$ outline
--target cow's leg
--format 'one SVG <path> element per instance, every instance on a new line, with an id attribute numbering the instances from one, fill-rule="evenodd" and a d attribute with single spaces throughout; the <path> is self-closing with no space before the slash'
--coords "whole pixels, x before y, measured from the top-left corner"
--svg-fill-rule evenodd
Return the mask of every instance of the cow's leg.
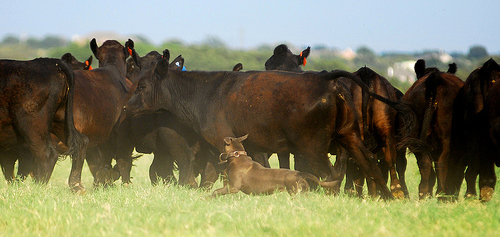
<path id="1" fill-rule="evenodd" d="M 278 158 L 279 162 L 279 167 L 283 169 L 290 169 L 290 153 L 277 153 Z"/>
<path id="2" fill-rule="evenodd" d="M 249 157 L 250 155 L 253 159 L 255 161 L 267 168 L 270 168 L 269 159 L 270 155 L 266 153 L 260 152 L 249 152 Z"/>
<path id="3" fill-rule="evenodd" d="M 314 172 L 312 169 L 310 164 L 309 163 L 307 158 L 300 154 L 294 154 L 294 170 L 313 174 Z M 336 179 L 336 175 L 335 177 L 331 177 L 335 180 Z"/>
<path id="4" fill-rule="evenodd" d="M 177 183 L 176 179 L 173 172 L 174 166 L 174 161 L 167 155 L 165 151 L 158 150 L 160 151 L 155 151 L 153 160 L 149 170 L 149 174 L 152 185 L 157 185 L 161 181 L 165 183 Z"/>
<path id="5" fill-rule="evenodd" d="M 373 154 L 364 147 L 363 143 L 355 133 L 339 136 L 339 141 L 349 153 L 352 157 L 369 179 L 373 179 L 380 191 L 383 198 L 393 198 L 392 194 L 385 183 L 381 172 L 379 168 L 377 167 L 376 160 Z"/>
<path id="6" fill-rule="evenodd" d="M 450 152 L 450 146 L 449 141 L 445 141 L 444 143 L 443 141 L 443 149 L 439 157 L 437 162 L 435 164 L 437 183 L 436 197 L 441 197 L 445 194 L 446 180 L 448 172 L 448 164 Z"/>
<path id="7" fill-rule="evenodd" d="M 432 187 L 429 187 L 431 177 L 431 173 L 435 172 L 433 171 L 432 162 L 429 156 L 429 155 L 422 153 L 415 153 L 415 156 L 417 160 L 417 164 L 419 168 L 419 171 L 421 176 L 421 180 L 419 186 L 419 198 L 422 199 L 432 196 Z"/>
<path id="8" fill-rule="evenodd" d="M 353 162 L 349 161 L 348 161 L 346 169 L 345 180 L 344 193 L 351 195 L 355 195 L 354 184 L 355 167 Z"/>
<path id="9" fill-rule="evenodd" d="M 456 154 L 456 153 L 457 152 L 452 150 L 453 154 L 450 158 L 448 170 L 447 180 L 446 181 L 446 194 L 450 196 L 450 200 L 457 200 L 463 181 L 466 168 L 466 166 L 465 162 L 460 160 Z M 475 182 L 474 180 L 474 184 L 475 186 Z M 467 186 L 469 185 L 468 183 Z"/>
<path id="10" fill-rule="evenodd" d="M 131 183 L 131 176 L 130 176 L 132 165 L 133 158 L 132 156 L 134 148 L 134 145 L 130 142 L 125 142 L 121 143 L 118 143 L 118 148 L 116 152 L 116 163 L 115 167 L 118 171 L 120 175 L 122 180 L 122 184 L 127 185 Z"/>
<path id="11" fill-rule="evenodd" d="M 354 161 L 351 161 L 352 164 L 354 164 L 353 171 L 353 178 L 354 188 L 356 192 L 356 195 L 361 198 L 363 197 L 363 189 L 365 185 L 365 181 L 366 177 L 362 170 L 359 167 Z"/>
<path id="12" fill-rule="evenodd" d="M 206 189 L 210 189 L 215 182 L 216 182 L 219 177 L 219 174 L 212 163 L 211 162 L 207 162 L 202 172 L 200 182 L 200 187 Z"/>
<path id="13" fill-rule="evenodd" d="M 479 176 L 480 201 L 486 202 L 490 201 L 493 195 L 496 182 L 497 179 L 494 168 L 495 166 L 494 161 L 494 157 L 492 157 L 488 155 L 481 157 L 481 160 Z"/>
<path id="14" fill-rule="evenodd" d="M 478 165 L 476 161 L 473 161 L 467 168 L 465 172 L 464 176 L 466 183 L 466 189 L 465 198 L 472 198 L 477 196 L 476 185 L 477 178 L 479 174 L 479 169 Z"/>
<path id="15" fill-rule="evenodd" d="M 33 172 L 34 166 L 34 160 L 32 155 L 28 152 L 25 152 L 21 151 L 16 155 L 20 155 L 19 159 L 18 160 L 18 169 L 17 176 L 20 180 L 24 180 Z"/>
<path id="16" fill-rule="evenodd" d="M 39 119 L 29 118 L 18 121 L 20 123 L 15 127 L 20 128 L 24 128 L 28 127 L 30 129 L 18 129 L 21 136 L 25 138 L 27 149 L 32 153 L 30 154 L 33 158 L 33 175 L 36 182 L 47 183 L 49 180 L 57 160 L 58 153 L 52 141 L 48 126 L 48 124 L 40 121 L 46 121 L 47 116 L 39 115 Z M 32 126 L 33 124 L 37 124 L 37 126 Z"/>
<path id="17" fill-rule="evenodd" d="M 407 167 L 406 148 L 397 151 L 396 165 L 396 169 L 398 174 L 399 180 L 401 184 L 401 188 L 404 194 L 405 198 L 409 198 L 409 193 L 406 182 L 405 177 L 405 172 Z"/>
<path id="18" fill-rule="evenodd" d="M 333 153 L 334 154 L 336 155 L 336 159 L 334 164 L 334 168 L 337 176 L 333 177 L 336 180 L 342 181 L 346 175 L 347 169 L 347 165 L 349 161 L 349 155 L 347 151 L 342 147 L 339 145 L 335 145 L 335 147 Z M 331 154 L 332 154 L 332 150 L 330 153 Z"/>
<path id="19" fill-rule="evenodd" d="M 172 129 L 164 128 L 160 128 L 157 133 L 160 144 L 156 146 L 162 153 L 170 155 L 164 158 L 170 159 L 169 164 L 175 159 L 177 163 L 179 170 L 179 178 L 178 180 L 180 185 L 187 185 L 191 187 L 196 187 L 197 185 L 195 178 L 193 168 L 194 170 L 195 155 L 200 149 L 199 143 L 195 144 L 193 147 L 189 147 L 189 145 L 185 138 L 180 135 Z M 173 180 L 176 178 L 172 176 Z"/>
<path id="20" fill-rule="evenodd" d="M 383 152 L 385 164 L 390 176 L 390 187 L 391 191 L 394 196 L 395 197 L 401 199 L 405 197 L 405 196 L 400 180 L 398 179 L 398 175 L 396 171 L 397 156 L 396 143 L 391 139 L 387 137 L 386 138 L 386 143 L 384 149 L 383 147 Z M 382 173 L 387 174 L 387 171 Z"/>
<path id="21" fill-rule="evenodd" d="M 0 165 L 5 178 L 9 183 L 13 182 L 16 178 L 14 173 L 16 158 L 10 151 L 5 151 L 4 153 L 0 155 Z"/>
<path id="22" fill-rule="evenodd" d="M 97 180 L 96 176 L 99 168 L 99 160 L 102 155 L 100 150 L 98 148 L 94 147 L 92 148 L 88 148 L 87 151 L 85 160 L 87 161 L 87 164 L 91 173 L 94 178 L 94 185 L 97 185 Z"/>

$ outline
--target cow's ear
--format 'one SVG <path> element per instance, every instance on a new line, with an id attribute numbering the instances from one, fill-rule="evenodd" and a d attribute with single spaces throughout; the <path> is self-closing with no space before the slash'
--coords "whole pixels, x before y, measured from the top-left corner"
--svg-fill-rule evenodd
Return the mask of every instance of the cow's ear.
<path id="1" fill-rule="evenodd" d="M 129 56 L 131 56 L 134 61 L 139 68 L 141 68 L 140 59 L 140 58 L 136 51 L 135 52 L 134 44 L 133 40 L 129 39 L 128 40 L 125 44 L 124 50 L 125 56 L 126 59 Z"/>
<path id="2" fill-rule="evenodd" d="M 92 70 L 91 64 L 92 64 L 93 59 L 92 55 L 84 62 L 85 64 L 85 70 Z"/>
<path id="3" fill-rule="evenodd" d="M 305 66 L 307 62 L 306 58 L 309 56 L 310 52 L 310 47 L 306 47 L 308 48 L 304 50 L 300 53 L 299 58 L 299 64 L 303 64 L 301 65 Z"/>
<path id="4" fill-rule="evenodd" d="M 249 134 L 247 134 L 243 136 L 238 138 L 237 139 L 240 143 L 245 140 L 247 139 Z"/>
<path id="5" fill-rule="evenodd" d="M 155 74 L 157 78 L 157 79 L 161 80 L 165 78 L 168 72 L 168 70 L 169 64 L 168 59 L 162 58 L 158 63 L 155 69 Z"/>
<path id="6" fill-rule="evenodd" d="M 426 66 L 425 61 L 426 60 L 420 59 L 415 63 L 414 68 L 417 78 L 418 79 L 425 75 L 425 70 Z"/>
<path id="7" fill-rule="evenodd" d="M 181 71 L 183 69 L 184 63 L 184 57 L 183 59 L 182 55 L 180 55 L 177 57 L 170 63 L 171 67 L 172 70 Z"/>
<path id="8" fill-rule="evenodd" d="M 97 60 L 98 59 L 99 61 L 98 49 L 97 42 L 96 44 L 96 40 L 94 37 L 90 42 L 90 46 L 93 53 Z"/>
<path id="9" fill-rule="evenodd" d="M 61 58 L 62 60 L 69 64 L 71 64 L 72 60 L 72 55 L 71 53 L 68 53 L 64 54 Z"/>
<path id="10" fill-rule="evenodd" d="M 239 63 L 234 66 L 232 71 L 240 71 L 244 68 L 243 67 L 242 63 Z"/>
<path id="11" fill-rule="evenodd" d="M 170 53 L 168 49 L 165 49 L 163 52 L 162 58 L 167 60 L 168 61 L 170 57 Z"/>

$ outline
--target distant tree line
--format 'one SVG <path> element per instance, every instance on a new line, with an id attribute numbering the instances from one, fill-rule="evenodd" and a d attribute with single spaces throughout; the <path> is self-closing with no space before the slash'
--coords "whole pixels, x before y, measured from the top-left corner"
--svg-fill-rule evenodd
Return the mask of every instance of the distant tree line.
<path id="1" fill-rule="evenodd" d="M 135 47 L 137 52 L 142 56 L 153 50 L 160 52 L 168 48 L 173 58 L 180 54 L 185 58 L 185 65 L 188 70 L 231 70 L 236 63 L 242 63 L 245 70 L 265 70 L 264 63 L 272 55 L 275 45 L 262 45 L 254 49 L 246 50 L 230 49 L 219 37 L 209 36 L 202 43 L 194 44 L 186 44 L 180 40 L 168 40 L 158 46 L 149 42 L 146 37 L 137 36 Z M 388 77 L 388 68 L 398 62 L 414 60 L 424 58 L 429 66 L 435 66 L 445 71 L 448 67 L 448 62 L 444 62 L 439 56 L 442 52 L 438 51 L 426 51 L 411 53 L 389 53 L 377 54 L 367 46 L 361 46 L 355 50 L 355 58 L 347 59 L 341 56 L 338 49 L 329 48 L 323 45 L 312 46 L 312 52 L 303 70 L 317 71 L 339 69 L 350 71 L 355 71 L 361 67 L 367 66 L 384 76 L 395 86 L 404 92 L 412 84 L 397 79 Z M 52 57 L 59 58 L 65 53 L 70 52 L 78 59 L 83 60 L 89 57 L 92 53 L 88 44 L 81 45 L 58 36 L 49 35 L 41 39 L 30 37 L 18 37 L 11 35 L 3 38 L 0 43 L 0 58 L 7 59 L 27 60 L 39 57 Z M 473 45 L 467 54 L 459 53 L 450 53 L 453 62 L 457 63 L 458 67 L 457 76 L 465 80 L 471 71 L 484 63 L 490 56 L 500 62 L 500 55 L 489 55 L 485 47 L 480 45 Z M 288 45 L 295 49 L 294 53 L 298 54 L 304 48 Z M 94 67 L 97 67 L 98 61 L 94 60 Z"/>

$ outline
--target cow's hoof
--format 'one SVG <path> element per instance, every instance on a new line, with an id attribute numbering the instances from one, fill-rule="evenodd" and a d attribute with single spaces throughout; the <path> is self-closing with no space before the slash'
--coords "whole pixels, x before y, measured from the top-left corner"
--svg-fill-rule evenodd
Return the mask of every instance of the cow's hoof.
<path id="1" fill-rule="evenodd" d="M 468 194 L 465 194 L 464 198 L 467 199 L 473 199 L 477 196 L 476 195 L 471 193 L 466 193 Z"/>
<path id="2" fill-rule="evenodd" d="M 79 183 L 77 184 L 76 184 L 71 187 L 71 191 L 74 193 L 81 195 L 85 194 L 86 193 L 86 189 Z"/>
<path id="3" fill-rule="evenodd" d="M 483 202 L 488 202 L 492 199 L 494 191 L 494 189 L 490 187 L 482 187 L 480 193 L 480 200 Z"/>
<path id="4" fill-rule="evenodd" d="M 393 196 L 397 199 L 405 199 L 405 195 L 403 191 L 401 190 L 393 190 L 392 192 Z"/>

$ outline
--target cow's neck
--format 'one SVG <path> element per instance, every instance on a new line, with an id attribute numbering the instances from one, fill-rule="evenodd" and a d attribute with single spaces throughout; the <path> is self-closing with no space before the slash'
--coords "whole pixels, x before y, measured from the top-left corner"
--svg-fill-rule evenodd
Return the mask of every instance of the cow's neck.
<path id="1" fill-rule="evenodd" d="M 210 94 L 218 93 L 213 84 L 218 84 L 217 82 L 224 79 L 217 76 L 218 74 L 214 72 L 169 72 L 169 79 L 163 81 L 162 86 L 162 91 L 169 91 L 163 94 L 170 98 L 157 99 L 162 105 L 159 107 L 169 110 L 182 120 L 190 122 L 193 128 L 199 132 L 207 116 L 214 116 L 213 111 L 208 107 L 210 103 L 205 103 L 210 100 Z"/>
<path id="2" fill-rule="evenodd" d="M 134 84 L 137 85 L 137 82 L 134 83 L 126 79 L 126 67 L 125 62 L 120 62 L 116 60 L 108 60 L 101 63 L 99 63 L 99 68 L 105 70 L 107 70 L 112 73 L 112 80 L 116 80 L 121 86 L 123 90 L 123 97 L 122 99 L 126 102 L 131 96 L 135 88 Z"/>

